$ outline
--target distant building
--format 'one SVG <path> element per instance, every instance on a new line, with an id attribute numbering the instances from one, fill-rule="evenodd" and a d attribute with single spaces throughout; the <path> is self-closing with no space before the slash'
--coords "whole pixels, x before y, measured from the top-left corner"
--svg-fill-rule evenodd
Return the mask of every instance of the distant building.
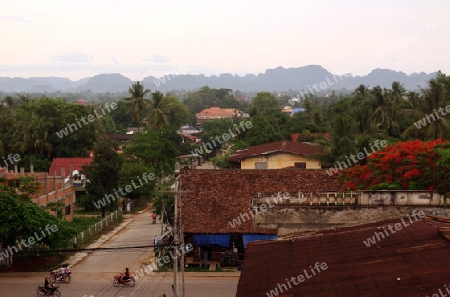
<path id="1" fill-rule="evenodd" d="M 248 118 L 249 116 L 248 114 L 241 111 L 240 110 L 231 108 L 223 109 L 219 107 L 210 107 L 212 108 L 205 109 L 200 112 L 196 114 L 197 122 L 197 124 L 201 124 L 205 122 L 212 121 L 219 119 L 228 118 L 230 119 L 235 118 Z"/>
<path id="2" fill-rule="evenodd" d="M 321 164 L 319 160 L 311 158 L 311 155 L 319 155 L 324 153 L 319 146 L 307 143 L 303 143 L 290 141 L 278 141 L 280 142 L 269 143 L 261 145 L 248 147 L 237 151 L 226 160 L 231 162 L 233 168 L 246 169 L 278 169 L 292 167 L 307 169 L 321 169 Z"/>
<path id="3" fill-rule="evenodd" d="M 307 110 L 304 108 L 293 108 L 291 114 L 292 117 L 293 115 L 299 112 L 303 112 Z"/>
<path id="4" fill-rule="evenodd" d="M 77 105 L 88 105 L 88 101 L 83 99 L 79 99 L 77 100 L 72 104 Z"/>

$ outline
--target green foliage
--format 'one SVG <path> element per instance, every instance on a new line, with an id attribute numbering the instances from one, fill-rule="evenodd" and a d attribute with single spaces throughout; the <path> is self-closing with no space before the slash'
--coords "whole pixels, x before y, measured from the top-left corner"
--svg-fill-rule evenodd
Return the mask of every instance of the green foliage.
<path id="1" fill-rule="evenodd" d="M 281 109 L 276 98 L 271 93 L 267 92 L 261 92 L 257 94 L 255 98 L 253 98 L 252 102 L 249 107 L 249 111 L 251 110 L 254 115 L 258 115 L 267 116 L 279 113 L 281 113 Z"/>
<path id="2" fill-rule="evenodd" d="M 157 177 L 161 177 L 164 175 L 169 175 L 173 173 L 178 152 L 170 139 L 175 136 L 173 130 L 166 130 L 160 131 L 150 130 L 146 130 L 142 133 L 140 133 L 133 136 L 133 142 L 124 149 L 124 154 L 126 158 L 142 162 L 152 168 Z"/>
<path id="3" fill-rule="evenodd" d="M 173 224 L 174 216 L 174 207 L 175 205 L 174 194 L 170 193 L 160 192 L 154 199 L 153 205 L 155 208 L 155 212 L 159 215 L 161 215 L 163 210 L 163 200 L 164 202 L 164 211 L 165 209 L 164 218 L 164 223 Z M 162 190 L 170 190 L 170 188 L 167 188 L 163 187 Z"/>
<path id="4" fill-rule="evenodd" d="M 17 246 L 17 242 L 19 242 L 23 239 L 27 242 L 28 238 L 33 237 L 36 241 L 36 245 L 46 245 L 52 248 L 62 248 L 67 247 L 73 234 L 67 221 L 64 221 L 50 214 L 46 211 L 30 200 L 29 196 L 36 192 L 39 186 L 32 178 L 26 177 L 24 177 L 6 180 L 2 178 L 0 182 L 0 218 L 0 242 L 4 245 Z M 45 230 L 45 226 L 51 226 L 56 225 L 57 232 L 49 232 Z M 35 232 L 42 238 L 41 240 L 35 236 Z M 45 237 L 41 236 L 43 231 Z"/>
<path id="5" fill-rule="evenodd" d="M 122 156 L 117 153 L 118 147 L 117 142 L 107 139 L 103 139 L 96 144 L 94 148 L 94 156 L 93 160 L 89 166 L 83 166 L 82 171 L 90 182 L 86 182 L 85 187 L 88 193 L 87 197 L 83 202 L 88 204 L 93 203 L 104 197 L 104 195 L 113 194 L 113 190 L 118 188 L 120 176 L 120 171 L 122 167 L 123 160 Z M 110 205 L 116 206 L 118 200 L 110 201 Z M 105 207 L 102 205 L 102 216 L 105 217 Z"/>
<path id="6" fill-rule="evenodd" d="M 229 108 L 233 108 L 240 109 L 241 106 L 239 102 L 234 98 L 230 89 L 212 89 L 206 86 L 201 88 L 196 92 L 190 93 L 187 98 L 184 102 L 188 109 L 190 113 L 194 115 L 204 109 L 212 107 Z"/>

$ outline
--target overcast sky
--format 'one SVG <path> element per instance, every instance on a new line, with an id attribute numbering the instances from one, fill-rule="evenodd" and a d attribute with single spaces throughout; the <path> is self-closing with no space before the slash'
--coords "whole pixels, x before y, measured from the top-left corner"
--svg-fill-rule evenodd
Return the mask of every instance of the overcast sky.
<path id="1" fill-rule="evenodd" d="M 338 1 L 332 0 L 277 0 L 269 1 L 237 0 L 216 1 L 198 0 L 181 1 L 159 0 L 54 0 L 4 0 L 0 5 L 0 77 L 62 76 L 73 80 L 105 73 L 120 73 L 135 81 L 151 75 L 159 77 L 169 73 L 180 74 L 212 74 L 229 73 L 241 75 L 262 73 L 267 69 L 281 66 L 287 68 L 317 64 L 336 74 L 351 72 L 355 75 L 365 75 L 375 68 L 387 68 L 408 73 L 424 71 L 428 73 L 440 70 L 450 75 L 450 0 L 379 0 L 375 1 L 351 0 Z"/>

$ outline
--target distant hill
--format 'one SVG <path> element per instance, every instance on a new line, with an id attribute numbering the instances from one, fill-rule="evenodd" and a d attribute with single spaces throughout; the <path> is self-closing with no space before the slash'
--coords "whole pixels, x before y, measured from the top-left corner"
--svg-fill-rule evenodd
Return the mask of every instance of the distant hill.
<path id="1" fill-rule="evenodd" d="M 366 76 L 354 76 L 349 73 L 341 76 L 332 74 L 320 65 L 310 65 L 305 67 L 287 68 L 280 67 L 273 69 L 269 69 L 259 74 L 248 74 L 244 76 L 233 75 L 228 73 L 217 76 L 191 75 L 168 75 L 158 78 L 152 76 L 146 77 L 142 80 L 144 87 L 153 90 L 167 91 L 172 90 L 191 90 L 206 86 L 213 88 L 227 88 L 246 92 L 265 91 L 309 91 L 315 93 L 322 91 L 340 90 L 344 89 L 353 90 L 362 83 L 371 87 L 378 85 L 388 89 L 393 81 L 399 81 L 408 90 L 416 90 L 420 87 L 425 87 L 428 80 L 436 76 L 436 73 L 415 73 L 408 75 L 404 73 L 386 69 L 374 69 Z M 58 77 L 34 77 L 29 79 L 0 77 L 0 91 L 7 92 L 47 92 L 58 91 L 67 92 L 90 91 L 95 93 L 106 92 L 126 92 L 133 81 L 120 74 L 102 74 L 96 76 L 75 81 Z"/>

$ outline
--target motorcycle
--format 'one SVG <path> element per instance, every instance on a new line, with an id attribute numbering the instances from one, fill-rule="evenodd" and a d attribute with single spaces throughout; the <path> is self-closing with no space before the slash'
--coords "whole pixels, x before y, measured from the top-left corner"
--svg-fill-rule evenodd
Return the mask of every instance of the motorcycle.
<path id="1" fill-rule="evenodd" d="M 60 287 L 56 287 L 55 286 L 56 290 L 52 292 L 51 290 L 46 290 L 44 286 L 38 286 L 38 288 L 36 292 L 37 294 L 37 296 L 52 296 L 59 297 L 61 294 L 59 290 L 57 289 Z"/>
<path id="2" fill-rule="evenodd" d="M 113 286 L 118 287 L 119 285 L 128 286 L 134 287 L 135 285 L 135 281 L 134 277 L 131 276 L 129 279 L 125 280 L 122 279 L 122 275 L 118 275 L 120 276 L 114 276 Z"/>
<path id="3" fill-rule="evenodd" d="M 49 281 L 50 283 L 54 283 L 58 281 L 60 282 L 69 283 L 70 283 L 71 279 L 71 275 L 70 277 L 71 272 L 62 274 L 55 271 L 53 272 L 51 272 L 51 276 L 49 277 Z"/>
<path id="4" fill-rule="evenodd" d="M 156 217 L 152 219 L 152 223 L 155 224 L 156 222 Z"/>

